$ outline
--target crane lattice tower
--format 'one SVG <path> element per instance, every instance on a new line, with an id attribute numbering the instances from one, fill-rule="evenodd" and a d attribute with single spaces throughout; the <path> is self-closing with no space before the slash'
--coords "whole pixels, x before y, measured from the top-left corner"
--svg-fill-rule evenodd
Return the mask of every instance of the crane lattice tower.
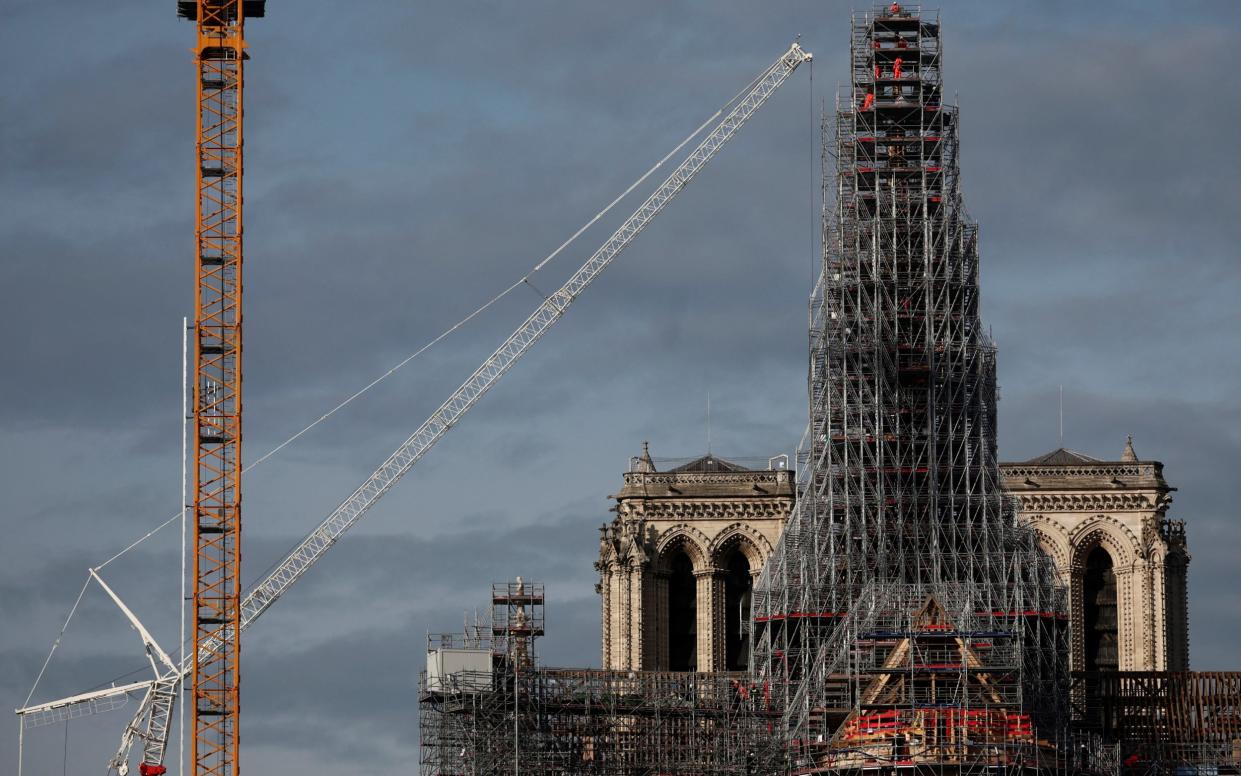
<path id="1" fill-rule="evenodd" d="M 194 773 L 233 776 L 238 773 L 239 641 L 241 626 L 241 514 L 242 370 L 243 106 L 246 16 L 263 16 L 263 0 L 198 0 L 178 3 L 178 15 L 196 21 L 197 119 L 196 299 L 192 398 L 194 454 L 193 477 L 192 663 L 190 693 L 192 725 L 191 753 Z M 163 765 L 144 763 L 144 767 L 163 773 Z"/>

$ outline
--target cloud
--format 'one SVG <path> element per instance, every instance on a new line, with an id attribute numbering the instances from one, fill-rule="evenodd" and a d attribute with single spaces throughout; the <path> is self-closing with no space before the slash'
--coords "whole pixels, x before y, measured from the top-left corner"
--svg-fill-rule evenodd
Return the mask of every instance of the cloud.
<path id="1" fill-rule="evenodd" d="M 717 454 L 763 457 L 792 449 L 805 425 L 806 303 L 817 246 L 818 115 L 847 73 L 847 4 L 659 3 L 611 5 L 449 3 L 375 7 L 342 16 L 338 3 L 303 0 L 295 15 L 277 7 L 248 27 L 246 457 L 253 461 L 522 275 L 717 108 L 798 35 L 817 60 L 786 87 L 479 406 L 267 616 L 246 642 L 246 766 L 331 774 L 362 760 L 409 768 L 415 747 L 413 674 L 426 632 L 455 629 L 463 611 L 485 603 L 488 582 L 521 573 L 549 584 L 547 660 L 588 665 L 597 660 L 597 602 L 591 591 L 596 533 L 628 460 L 648 438 L 657 456 L 692 456 L 706 447 L 705 396 L 712 393 L 712 440 Z M 1194 667 L 1228 669 L 1239 623 L 1228 618 L 1235 511 L 1222 467 L 1238 456 L 1236 298 L 1241 291 L 1236 211 L 1241 152 L 1228 134 L 1241 111 L 1224 45 L 1241 29 L 1241 8 L 1216 2 L 1167 7 L 1056 2 L 1049 9 L 969 2 L 944 10 L 947 80 L 962 102 L 964 194 L 982 228 L 984 307 L 1000 346 L 1001 457 L 1022 459 L 1055 447 L 1056 386 L 1066 386 L 1066 444 L 1098 456 L 1117 454 L 1127 432 L 1180 489 L 1173 513 L 1189 522 Z M 9 2 L 0 25 L 0 65 L 15 76 L 0 84 L 0 233 L 5 365 L 0 371 L 0 468 L 6 500 L 0 556 L 0 610 L 19 625 L 0 632 L 0 694 L 18 706 L 86 571 L 179 509 L 180 320 L 192 307 L 192 26 L 134 0 L 119 4 Z M 540 300 L 524 287 L 247 477 L 245 578 L 256 576 L 328 512 L 433 410 Z M 104 598 L 92 592 L 48 672 L 45 691 L 73 691 L 142 665 L 136 641 Z M 178 563 L 175 527 L 106 569 L 110 583 L 174 642 Z M 70 762 L 93 768 L 110 753 L 121 725 L 113 716 L 73 725 Z M 606 237 L 637 199 L 619 208 L 534 281 L 546 294 Z M 64 741 L 51 733 L 26 739 L 30 757 L 57 759 Z M 15 741 L 3 737 L 0 758 L 11 761 Z"/>

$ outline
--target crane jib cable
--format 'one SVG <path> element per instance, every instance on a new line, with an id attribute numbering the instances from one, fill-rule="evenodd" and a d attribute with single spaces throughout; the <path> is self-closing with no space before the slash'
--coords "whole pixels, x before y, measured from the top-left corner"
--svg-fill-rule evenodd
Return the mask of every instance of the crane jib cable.
<path id="1" fill-rule="evenodd" d="M 313 429 L 390 377 L 421 355 L 451 335 L 524 284 L 529 284 L 530 278 L 544 268 L 584 233 L 630 194 L 721 115 L 740 95 L 736 95 L 701 124 L 554 250 L 535 264 L 521 277 L 374 379 L 338 403 L 301 429 L 244 467 L 242 471 L 246 473 L 268 460 Z M 28 706 L 89 585 L 90 579 L 88 575 L 57 636 L 23 705 Z M 180 510 L 167 519 L 130 543 L 94 568 L 101 570 L 128 553 L 182 517 Z"/>
<path id="2" fill-rule="evenodd" d="M 245 466 L 242 471 L 246 473 L 273 457 L 291 444 L 346 407 L 497 303 L 523 284 L 529 285 L 531 277 L 542 270 L 591 227 L 642 184 L 726 111 L 760 79 L 759 75 L 732 97 L 644 173 L 550 253 L 535 264 L 521 277 L 374 379 L 338 403 L 301 429 Z M 94 568 L 101 570 L 181 518 L 183 513 L 179 511 L 135 540 Z M 89 583 L 88 576 L 55 641 L 24 703 L 28 706 L 49 663 L 66 630 Z M 546 295 L 538 292 L 546 300 Z"/>
<path id="3" fill-rule="evenodd" d="M 813 60 L 796 42 L 754 80 L 746 91 L 732 100 L 733 107 L 675 169 L 559 289 L 552 293 L 394 453 L 277 565 L 242 601 L 241 630 L 253 622 L 297 580 L 461 419 L 564 314 L 569 306 L 696 176 L 801 64 Z M 185 664 L 155 679 L 133 723 L 138 726 L 148 714 L 151 727 L 158 712 L 165 719 L 176 696 L 175 685 L 186 673 Z M 722 108 L 586 225 L 516 283 L 467 318 L 472 317 L 527 280 L 671 157 L 724 112 Z M 211 638 L 198 647 L 199 656 L 220 649 L 237 634 L 226 629 L 217 640 Z M 113 765 L 125 762 L 133 736 L 125 736 Z M 157 732 L 161 740 L 143 742 L 148 751 L 156 749 L 161 757 L 167 728 Z M 455 326 L 418 352 L 459 327 Z"/>

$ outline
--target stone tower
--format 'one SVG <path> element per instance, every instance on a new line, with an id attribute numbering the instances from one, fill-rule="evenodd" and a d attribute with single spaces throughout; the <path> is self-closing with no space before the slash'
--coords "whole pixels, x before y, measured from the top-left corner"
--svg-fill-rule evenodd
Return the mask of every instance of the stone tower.
<path id="1" fill-rule="evenodd" d="M 601 527 L 600 555 L 597 564 L 602 612 L 602 666 L 611 669 L 692 671 L 745 670 L 750 650 L 743 625 L 750 620 L 750 592 L 782 531 L 794 499 L 793 479 L 783 460 L 774 458 L 767 469 L 750 469 L 708 454 L 685 465 L 659 472 L 644 443 L 642 455 L 633 459 L 615 501 L 616 518 Z"/>
<path id="2" fill-rule="evenodd" d="M 1035 529 L 1040 546 L 1052 559 L 1069 594 L 1070 663 L 1074 670 L 1188 671 L 1187 550 L 1184 522 L 1166 517 L 1175 489 L 1164 480 L 1162 462 L 1138 459 L 1130 437 L 1119 460 L 1102 460 L 1061 448 L 1025 462 L 1000 464 L 1005 488 L 1018 498 L 1021 518 Z"/>

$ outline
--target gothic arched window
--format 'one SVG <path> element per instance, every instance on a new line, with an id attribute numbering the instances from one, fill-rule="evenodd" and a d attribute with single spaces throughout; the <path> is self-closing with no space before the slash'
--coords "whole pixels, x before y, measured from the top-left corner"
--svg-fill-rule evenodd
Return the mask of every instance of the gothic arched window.
<path id="1" fill-rule="evenodd" d="M 750 617 L 750 611 L 752 580 L 750 565 L 743 552 L 737 547 L 730 555 L 725 567 L 724 589 L 725 625 L 725 671 L 743 671 L 748 668 L 749 646 L 745 626 Z"/>
<path id="2" fill-rule="evenodd" d="M 697 671 L 697 645 L 696 641 L 697 607 L 697 592 L 692 561 L 683 549 L 673 555 L 669 564 L 668 593 L 668 610 L 669 622 L 667 631 L 668 645 L 669 671 Z"/>
<path id="3" fill-rule="evenodd" d="M 1119 666 L 1117 599 L 1116 577 L 1112 557 L 1102 546 L 1093 549 L 1087 557 L 1082 589 L 1083 601 L 1083 630 L 1085 654 L 1085 670 L 1090 671 L 1116 671 Z"/>

